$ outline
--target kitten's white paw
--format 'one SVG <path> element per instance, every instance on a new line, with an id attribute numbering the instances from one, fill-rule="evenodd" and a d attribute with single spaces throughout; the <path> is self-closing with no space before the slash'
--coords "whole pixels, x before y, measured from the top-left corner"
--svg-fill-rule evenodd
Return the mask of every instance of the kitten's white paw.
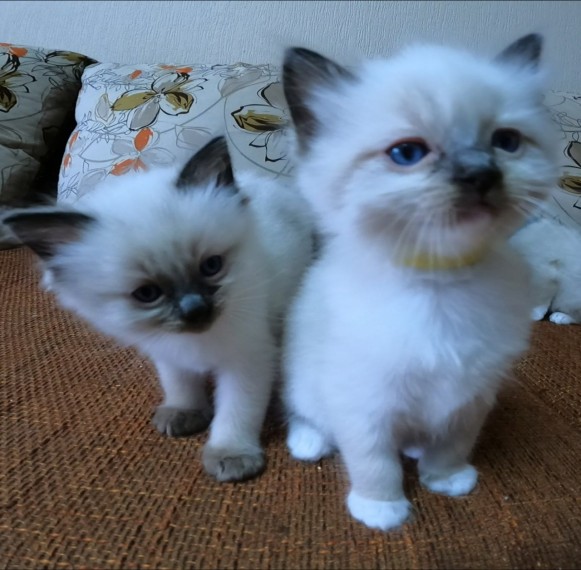
<path id="1" fill-rule="evenodd" d="M 549 319 L 552 323 L 560 325 L 565 325 L 574 324 L 575 320 L 569 315 L 565 313 L 561 312 L 553 312 L 549 317 Z"/>
<path id="2" fill-rule="evenodd" d="M 292 420 L 290 424 L 287 440 L 287 445 L 292 456 L 296 459 L 306 461 L 316 461 L 332 453 L 332 447 L 328 442 L 324 435 L 314 428 L 307 424 L 300 421 Z"/>
<path id="3" fill-rule="evenodd" d="M 548 310 L 548 306 L 542 305 L 544 306 L 538 306 L 532 309 L 531 314 L 531 316 L 532 320 L 537 321 L 542 321 L 544 318 Z"/>
<path id="4" fill-rule="evenodd" d="M 421 475 L 421 483 L 431 491 L 435 493 L 451 496 L 458 496 L 465 495 L 471 492 L 476 485 L 478 478 L 477 470 L 472 465 L 466 465 L 450 475 L 444 477 L 435 475 L 425 474 Z"/>
<path id="5" fill-rule="evenodd" d="M 351 490 L 347 498 L 347 505 L 350 512 L 353 517 L 367 526 L 371 528 L 376 528 L 384 531 L 396 528 L 400 526 L 408 519 L 411 508 L 411 504 L 407 499 L 403 499 L 394 501 L 382 501 L 364 498 Z"/>

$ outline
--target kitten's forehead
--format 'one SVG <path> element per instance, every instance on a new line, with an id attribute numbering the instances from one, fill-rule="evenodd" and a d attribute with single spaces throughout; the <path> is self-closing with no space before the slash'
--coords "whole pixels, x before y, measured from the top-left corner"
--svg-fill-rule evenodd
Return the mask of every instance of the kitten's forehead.
<path id="1" fill-rule="evenodd" d="M 122 289 L 142 280 L 155 280 L 161 277 L 170 281 L 186 282 L 193 275 L 197 275 L 200 261 L 210 255 L 222 255 L 233 250 L 234 245 L 242 241 L 249 227 L 249 220 L 245 208 L 241 206 L 240 199 L 226 194 L 217 194 L 202 189 L 186 193 L 178 192 L 165 179 L 159 180 L 153 177 L 139 177 L 132 182 L 136 186 L 122 188 L 123 192 L 96 192 L 90 208 L 99 222 L 84 244 L 86 257 L 92 260 L 87 270 L 93 278 L 115 287 Z"/>
<path id="2" fill-rule="evenodd" d="M 132 279 L 171 283 L 185 287 L 195 281 L 199 276 L 199 267 L 201 262 L 208 257 L 216 255 L 229 257 L 235 254 L 237 243 L 243 239 L 244 231 L 244 221 L 227 216 L 217 216 L 218 212 L 208 211 L 205 216 L 179 220 L 174 217 L 164 221 L 161 217 L 156 220 L 157 225 L 149 227 L 141 226 L 126 242 L 120 262 L 127 267 Z"/>
<path id="3" fill-rule="evenodd" d="M 363 84 L 373 81 L 370 76 L 378 73 L 382 75 L 381 88 L 377 92 L 379 96 L 383 96 L 386 109 L 402 114 L 404 118 L 430 120 L 452 119 L 454 115 L 462 114 L 472 116 L 476 113 L 486 113 L 493 114 L 505 97 L 505 90 L 498 79 L 496 70 L 480 61 L 463 58 L 454 53 L 455 57 L 435 57 L 431 64 L 424 62 L 420 65 L 416 57 L 409 57 L 382 65 L 369 66 Z"/>
<path id="4" fill-rule="evenodd" d="M 199 265 L 204 253 L 198 242 L 194 238 L 190 241 L 181 239 L 176 236 L 166 239 L 161 239 L 156 243 L 136 245 L 136 250 L 132 252 L 128 261 L 128 266 L 137 279 L 142 280 L 149 279 L 158 283 L 166 282 L 178 285 L 187 283 L 198 275 Z"/>
<path id="5" fill-rule="evenodd" d="M 525 79 L 516 79 L 504 68 L 486 59 L 476 57 L 471 54 L 438 46 L 421 46 L 407 51 L 392 59 L 371 61 L 361 67 L 359 83 L 348 87 L 349 110 L 343 103 L 344 112 L 357 115 L 359 126 L 367 125 L 369 137 L 375 137 L 374 132 L 393 133 L 393 137 L 413 135 L 414 129 L 418 131 L 417 135 L 458 138 L 474 137 L 483 124 L 495 122 L 500 117 L 510 113 L 515 101 L 519 101 L 526 105 L 530 95 L 530 86 Z"/>

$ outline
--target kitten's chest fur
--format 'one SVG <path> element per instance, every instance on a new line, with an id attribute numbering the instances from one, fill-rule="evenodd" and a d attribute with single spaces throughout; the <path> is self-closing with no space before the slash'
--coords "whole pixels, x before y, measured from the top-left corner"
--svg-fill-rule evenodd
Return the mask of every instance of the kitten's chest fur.
<path id="1" fill-rule="evenodd" d="M 499 251 L 491 254 L 487 260 L 474 268 L 440 275 L 425 274 L 388 267 L 381 271 L 349 271 L 333 278 L 340 286 L 329 302 L 329 307 L 342 305 L 344 310 L 328 309 L 334 314 L 330 334 L 350 349 L 334 348 L 336 354 L 345 351 L 346 358 L 358 358 L 361 376 L 350 391 L 363 409 L 376 410 L 377 414 L 400 414 L 428 427 L 446 422 L 454 412 L 481 398 L 492 402 L 503 377 L 507 374 L 514 359 L 526 349 L 530 327 L 529 318 L 530 303 L 526 291 L 526 270 L 509 252 Z"/>
<path id="2" fill-rule="evenodd" d="M 201 374 L 215 371 L 220 368 L 226 368 L 239 367 L 241 361 L 252 357 L 252 344 L 247 342 L 233 331 L 228 332 L 221 324 L 202 334 L 180 334 L 166 335 L 152 343 L 142 342 L 140 347 L 144 353 L 156 360 L 170 362 L 178 368 Z M 266 335 L 266 329 L 261 329 L 261 333 Z M 259 341 L 264 342 L 263 337 Z M 258 335 L 258 330 L 254 333 Z"/>

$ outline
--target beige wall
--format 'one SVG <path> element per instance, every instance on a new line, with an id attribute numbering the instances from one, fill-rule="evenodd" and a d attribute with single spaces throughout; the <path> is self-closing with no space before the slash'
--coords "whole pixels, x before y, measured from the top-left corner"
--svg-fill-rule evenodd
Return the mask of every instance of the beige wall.
<path id="1" fill-rule="evenodd" d="M 546 60 L 553 70 L 551 86 L 555 88 L 579 90 L 581 86 L 581 42 L 578 35 L 581 28 L 581 2 L 531 1 L 502 2 L 450 1 L 433 2 L 361 1 L 233 1 L 192 2 L 180 1 L 9 1 L 0 1 L 0 42 L 11 42 L 79 51 L 102 61 L 192 63 L 230 63 L 235 61 L 278 63 L 283 46 L 293 44 L 313 48 L 347 63 L 360 55 L 386 55 L 404 43 L 417 39 L 444 41 L 494 53 L 517 36 L 532 31 L 539 31 L 547 37 Z"/>

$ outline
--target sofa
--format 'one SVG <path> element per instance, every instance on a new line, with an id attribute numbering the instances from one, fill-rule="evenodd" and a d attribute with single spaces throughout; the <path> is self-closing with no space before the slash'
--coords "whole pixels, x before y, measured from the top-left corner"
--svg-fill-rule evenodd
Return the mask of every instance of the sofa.
<path id="1" fill-rule="evenodd" d="M 395 532 L 384 533 L 367 529 L 349 517 L 344 504 L 347 479 L 338 456 L 309 465 L 291 460 L 285 446 L 285 426 L 279 403 L 274 399 L 263 431 L 268 467 L 260 477 L 243 483 L 221 484 L 204 474 L 199 458 L 205 435 L 175 439 L 162 437 L 151 424 L 151 413 L 161 397 L 151 364 L 132 349 L 121 348 L 57 306 L 53 297 L 39 287 L 38 263 L 30 252 L 6 236 L 0 252 L 0 498 L 0 568 L 146 569 L 205 568 L 360 568 L 433 569 L 470 568 L 572 569 L 581 567 L 581 510 L 579 506 L 579 467 L 581 456 L 581 327 L 535 322 L 530 350 L 517 365 L 483 431 L 473 457 L 481 476 L 476 492 L 459 500 L 433 495 L 420 487 L 413 460 L 405 460 L 406 492 L 415 507 L 414 520 Z M 186 158 L 213 135 L 226 132 L 236 169 L 255 168 L 272 177 L 291 176 L 293 166 L 287 154 L 289 120 L 276 66 L 240 63 L 216 64 L 149 63 L 135 66 L 96 61 L 86 55 L 0 43 L 3 85 L 12 85 L 12 95 L 0 100 L 8 109 L 0 118 L 0 127 L 23 140 L 36 135 L 41 146 L 34 163 L 27 163 L 26 184 L 1 182 L 0 205 L 3 209 L 53 200 L 71 204 L 84 193 L 98 190 L 98 181 Z M 563 173 L 550 204 L 563 223 L 578 225 L 581 158 L 579 97 L 573 93 L 549 92 L 546 105 L 563 132 Z M 29 131 L 8 120 L 21 102 L 60 111 L 50 119 L 50 127 Z M 6 135 L 0 139 L 2 170 L 16 176 L 23 164 Z M 34 74 L 49 78 L 41 94 L 33 90 L 41 81 Z M 24 184 L 28 195 L 16 196 Z M 30 188 L 43 188 L 31 197 Z"/>

